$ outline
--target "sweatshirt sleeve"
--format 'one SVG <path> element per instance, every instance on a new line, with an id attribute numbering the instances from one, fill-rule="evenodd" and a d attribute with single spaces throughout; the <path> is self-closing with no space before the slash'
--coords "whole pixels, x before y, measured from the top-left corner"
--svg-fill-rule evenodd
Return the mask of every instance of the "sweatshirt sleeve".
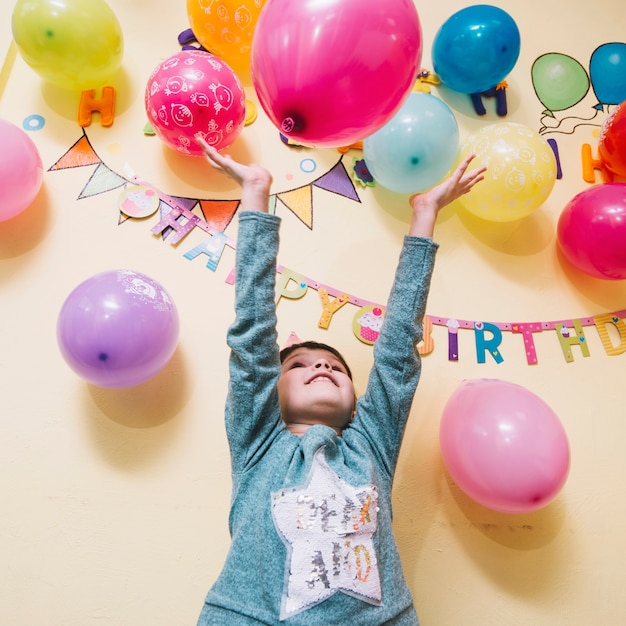
<path id="1" fill-rule="evenodd" d="M 235 320 L 228 330 L 227 342 L 230 349 L 229 368 L 229 383 L 225 414 L 227 434 L 231 451 L 232 468 L 234 473 L 240 473 L 256 461 L 270 443 L 272 438 L 279 430 L 281 422 L 276 383 L 280 370 L 279 351 L 277 343 L 275 298 L 276 266 L 279 238 L 278 234 L 280 219 L 274 215 L 251 211 L 239 213 L 239 226 L 235 268 Z"/>
<path id="2" fill-rule="evenodd" d="M 421 359 L 416 347 L 422 338 L 425 309 L 438 245 L 430 239 L 406 235 L 387 305 L 381 333 L 374 345 L 374 362 L 370 373 L 366 390 L 357 403 L 357 410 L 352 427 L 361 431 L 362 435 L 367 438 L 389 476 L 393 476 L 402 439 L 421 372 Z"/>

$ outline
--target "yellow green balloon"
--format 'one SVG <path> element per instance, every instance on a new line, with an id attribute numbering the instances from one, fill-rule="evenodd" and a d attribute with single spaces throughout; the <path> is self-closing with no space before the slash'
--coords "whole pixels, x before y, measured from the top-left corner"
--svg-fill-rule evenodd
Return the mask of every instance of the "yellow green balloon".
<path id="1" fill-rule="evenodd" d="M 460 199 L 461 204 L 470 212 L 485 220 L 499 222 L 510 222 L 526 217 L 545 202 L 552 190 L 556 179 L 557 169 L 556 157 L 549 144 L 540 134 L 528 127 L 518 123 L 500 122 L 482 127 L 468 136 L 459 150 L 459 161 L 472 154 L 476 155 L 471 167 L 485 165 L 487 169 L 484 180 L 474 187 L 471 192 Z"/>
<path id="2" fill-rule="evenodd" d="M 46 81 L 65 89 L 80 90 L 95 88 L 104 85 L 121 65 L 123 50 L 123 36 L 118 20 L 109 6 L 102 0 L 18 0 L 12 12 L 12 33 L 20 54 L 26 63 Z"/>

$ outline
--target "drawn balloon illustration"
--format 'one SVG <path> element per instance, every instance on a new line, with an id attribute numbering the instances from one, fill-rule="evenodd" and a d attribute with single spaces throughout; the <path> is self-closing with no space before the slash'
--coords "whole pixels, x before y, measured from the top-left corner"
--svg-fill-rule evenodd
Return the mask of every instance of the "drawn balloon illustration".
<path id="1" fill-rule="evenodd" d="M 607 43 L 600 46 L 592 53 L 590 61 L 590 76 L 593 89 L 598 101 L 596 108 L 603 110 L 603 105 L 618 104 L 626 99 L 626 43 Z"/>
<path id="2" fill-rule="evenodd" d="M 586 70 L 576 59 L 561 53 L 547 53 L 537 58 L 534 62 L 531 69 L 532 82 L 536 95 L 545 108 L 542 115 L 554 116 L 554 112 L 567 109 L 575 105 L 585 97 L 590 87 L 590 80 Z"/>

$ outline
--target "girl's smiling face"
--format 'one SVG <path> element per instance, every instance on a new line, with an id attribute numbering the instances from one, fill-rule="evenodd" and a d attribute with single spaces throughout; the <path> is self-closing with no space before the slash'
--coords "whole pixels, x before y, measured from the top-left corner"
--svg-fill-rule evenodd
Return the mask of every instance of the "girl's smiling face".
<path id="1" fill-rule="evenodd" d="M 355 392 L 353 383 L 340 359 L 327 350 L 306 348 L 297 348 L 284 359 L 277 385 L 281 410 L 283 419 L 293 432 L 312 425 L 319 424 L 328 426 L 340 433 L 350 421 L 354 412 Z"/>

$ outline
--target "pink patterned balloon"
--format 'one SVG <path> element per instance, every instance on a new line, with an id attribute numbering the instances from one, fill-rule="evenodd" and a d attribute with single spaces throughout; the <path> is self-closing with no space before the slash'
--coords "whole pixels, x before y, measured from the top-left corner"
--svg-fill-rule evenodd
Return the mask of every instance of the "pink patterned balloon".
<path id="1" fill-rule="evenodd" d="M 109 388 L 120 388 L 133 386 L 144 382 L 155 375 L 167 364 L 174 352 L 178 341 L 179 321 L 177 310 L 170 296 L 160 284 L 146 275 L 128 270 L 116 270 L 97 274 L 80 284 L 69 294 L 62 307 L 57 322 L 57 340 L 62 355 L 70 367 L 80 376 L 94 385 Z"/>
<path id="2" fill-rule="evenodd" d="M 168 145 L 181 153 L 200 157 L 204 153 L 193 137 L 199 132 L 209 144 L 219 150 L 225 149 L 234 142 L 242 130 L 245 119 L 245 94 L 238 78 L 229 66 L 216 56 L 203 51 L 185 50 L 171 56 L 157 66 L 147 82 L 145 94 L 145 108 L 155 133 Z"/>
<path id="3" fill-rule="evenodd" d="M 566 480 L 569 471 L 570 457 L 569 443 L 564 428 L 555 413 L 543 400 L 520 385 L 496 379 L 465 380 L 450 397 L 444 408 L 440 425 L 440 444 L 444 463 L 459 488 L 478 503 L 497 511 L 513 514 L 529 513 L 545 506 L 556 497 Z"/>

